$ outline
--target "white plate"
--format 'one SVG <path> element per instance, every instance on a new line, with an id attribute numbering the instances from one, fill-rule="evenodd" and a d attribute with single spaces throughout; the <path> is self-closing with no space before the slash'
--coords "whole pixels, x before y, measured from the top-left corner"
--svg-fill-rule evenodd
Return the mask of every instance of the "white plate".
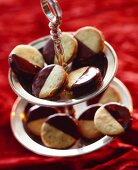
<path id="1" fill-rule="evenodd" d="M 65 150 L 54 149 L 48 148 L 38 143 L 37 143 L 29 137 L 24 128 L 23 121 L 23 113 L 25 108 L 27 104 L 27 101 L 23 99 L 19 98 L 18 97 L 14 104 L 11 114 L 11 125 L 12 131 L 15 137 L 24 147 L 37 154 L 45 156 L 63 157 L 67 157 L 74 156 L 83 155 L 87 153 L 92 152 L 106 145 L 114 139 L 113 137 L 105 136 L 103 137 L 99 140 L 89 145 L 78 148 L 64 149 Z M 127 107 L 131 112 L 133 108 L 131 96 L 128 90 L 122 82 L 116 78 L 112 81 L 111 85 L 116 89 L 116 91 L 120 94 L 121 102 L 121 103 Z"/>

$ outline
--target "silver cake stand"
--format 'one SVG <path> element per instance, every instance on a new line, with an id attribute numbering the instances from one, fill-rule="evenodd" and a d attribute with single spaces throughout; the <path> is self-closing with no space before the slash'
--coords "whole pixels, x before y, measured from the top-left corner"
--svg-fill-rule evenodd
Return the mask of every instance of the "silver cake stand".
<path id="1" fill-rule="evenodd" d="M 10 68 L 8 76 L 10 85 L 14 92 L 20 97 L 16 100 L 12 109 L 11 116 L 11 127 L 14 135 L 19 142 L 25 147 L 35 153 L 46 156 L 54 156 L 61 157 L 61 156 L 65 157 L 82 155 L 87 153 L 92 152 L 104 146 L 113 140 L 113 138 L 108 136 L 104 136 L 99 140 L 91 144 L 77 148 L 72 148 L 63 150 L 55 149 L 48 148 L 35 141 L 29 136 L 24 127 L 23 118 L 24 118 L 23 113 L 27 104 L 31 103 L 43 106 L 50 106 L 55 107 L 59 106 L 62 107 L 66 107 L 72 105 L 78 113 L 83 110 L 86 106 L 86 101 L 90 99 L 95 97 L 102 92 L 111 84 L 113 85 L 120 95 L 121 99 L 121 103 L 128 107 L 131 112 L 132 110 L 132 102 L 131 97 L 127 89 L 118 79 L 114 79 L 117 68 L 118 63 L 117 62 L 117 58 L 116 54 L 114 50 L 109 43 L 105 41 L 104 44 L 104 48 L 103 52 L 104 52 L 107 59 L 107 70 L 105 75 L 103 79 L 103 83 L 99 89 L 89 94 L 82 97 L 70 99 L 66 99 L 61 101 L 53 101 L 41 99 L 37 98 L 25 91 L 15 74 L 14 74 Z M 41 4 L 44 12 L 50 21 L 49 28 L 50 26 L 51 31 L 50 33 L 52 38 L 54 41 L 56 55 L 60 65 L 65 66 L 63 59 L 63 50 L 60 37 L 61 32 L 60 31 L 59 26 L 61 23 L 61 10 L 57 2 L 53 0 L 42 0 Z M 41 49 L 49 38 L 51 36 L 47 36 L 36 40 L 29 44 L 37 49 Z M 51 6 L 53 10 L 51 13 Z"/>

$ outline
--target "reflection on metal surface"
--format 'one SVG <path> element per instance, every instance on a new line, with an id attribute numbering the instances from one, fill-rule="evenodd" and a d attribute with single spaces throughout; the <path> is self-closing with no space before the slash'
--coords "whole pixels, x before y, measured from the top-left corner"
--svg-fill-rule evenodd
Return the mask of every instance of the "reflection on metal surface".
<path id="1" fill-rule="evenodd" d="M 15 116 L 17 114 L 14 112 L 15 111 L 11 112 L 11 116 Z"/>
<path id="2" fill-rule="evenodd" d="M 26 117 L 24 112 L 23 111 L 20 115 L 20 117 L 22 121 L 26 121 Z"/>

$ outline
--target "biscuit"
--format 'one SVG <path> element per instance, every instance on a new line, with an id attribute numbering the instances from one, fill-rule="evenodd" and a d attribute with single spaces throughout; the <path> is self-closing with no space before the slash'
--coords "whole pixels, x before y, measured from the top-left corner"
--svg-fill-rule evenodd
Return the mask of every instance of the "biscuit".
<path id="1" fill-rule="evenodd" d="M 104 38 L 102 33 L 98 29 L 88 26 L 90 27 L 84 27 L 78 30 L 74 33 L 74 37 L 77 39 L 78 43 L 78 48 L 76 56 L 74 60 L 73 61 L 72 65 L 72 69 L 75 69 L 86 66 L 91 66 L 98 67 L 100 70 L 103 77 L 104 77 L 105 74 L 107 69 L 107 63 L 108 65 L 107 59 L 103 51 L 104 45 Z"/>
<path id="2" fill-rule="evenodd" d="M 78 133 L 77 125 L 74 119 L 70 116 L 66 114 L 54 114 L 56 115 L 49 116 L 43 124 L 41 128 L 41 138 L 45 146 L 52 148 L 61 149 L 63 149 L 71 147 L 77 140 L 79 136 Z"/>
<path id="3" fill-rule="evenodd" d="M 62 66 L 53 64 L 54 65 L 49 65 L 42 69 L 36 76 L 32 85 L 32 94 L 37 97 L 40 98 L 44 98 L 44 99 L 52 97 L 56 95 L 63 90 L 66 85 L 68 80 L 68 76 L 66 72 L 65 71 Z"/>
<path id="4" fill-rule="evenodd" d="M 21 76 L 28 75 L 32 75 L 32 76 L 39 72 L 44 66 L 44 60 L 42 54 L 35 48 L 29 45 L 17 45 L 11 52 L 9 58 L 9 62 L 12 69 L 15 73 L 16 74 Z"/>
<path id="5" fill-rule="evenodd" d="M 102 136 L 102 133 L 100 131 L 99 132 L 95 126 L 94 121 L 94 117 L 95 113 L 97 110 L 98 109 L 99 109 L 101 105 L 99 104 L 94 104 L 96 105 L 92 105 L 86 108 L 85 111 L 83 111 L 80 115 L 78 119 L 78 123 L 79 131 L 82 137 L 89 140 L 94 139 L 95 139 Z"/>
<path id="6" fill-rule="evenodd" d="M 67 89 L 72 92 L 75 96 L 80 96 L 85 94 L 89 94 L 88 93 L 98 89 L 101 86 L 102 82 L 102 77 L 99 69 L 98 68 L 87 66 L 89 67 L 83 67 L 73 71 L 69 74 L 68 78 L 68 82 Z"/>
<path id="7" fill-rule="evenodd" d="M 104 39 L 103 35 L 101 31 L 93 27 L 87 26 L 82 28 L 81 28 L 74 33 L 74 37 L 80 42 L 82 43 L 93 52 L 95 53 L 99 53 L 99 52 L 103 51 L 104 45 Z"/>
<path id="8" fill-rule="evenodd" d="M 101 93 L 97 96 L 87 101 L 87 104 L 90 105 L 98 103 L 105 104 L 111 102 L 116 102 L 120 103 L 121 101 L 120 95 L 119 94 L 116 90 L 112 85 L 109 85 L 109 86 L 105 91 Z"/>
<path id="9" fill-rule="evenodd" d="M 63 46 L 64 56 L 63 56 L 64 58 L 63 59 L 66 64 L 69 64 L 74 58 L 76 54 L 78 46 L 78 44 L 76 40 L 71 34 L 63 32 L 61 38 L 61 42 Z M 46 43 L 44 47 L 43 48 L 43 56 L 47 64 L 58 64 L 57 58 L 55 54 L 54 45 L 54 43 L 52 39 L 50 38 Z"/>
<path id="10" fill-rule="evenodd" d="M 113 136 L 119 135 L 120 134 L 124 132 L 128 128 L 131 119 L 129 110 L 124 106 L 120 104 L 113 102 L 114 103 L 109 103 L 102 106 L 96 111 L 94 118 L 94 122 L 97 129 L 102 133 L 106 135 Z"/>
<path id="11" fill-rule="evenodd" d="M 121 101 L 120 96 L 116 90 L 110 85 L 103 94 L 98 102 L 98 103 L 105 104 L 111 102 L 118 102 L 119 103 Z"/>
<path id="12" fill-rule="evenodd" d="M 27 112 L 27 117 L 26 126 L 29 131 L 33 134 L 39 136 L 40 136 L 40 133 L 41 127 L 43 123 L 47 117 L 56 113 L 58 113 L 58 109 L 56 108 L 51 107 L 47 107 L 35 105 L 30 108 L 29 109 Z"/>

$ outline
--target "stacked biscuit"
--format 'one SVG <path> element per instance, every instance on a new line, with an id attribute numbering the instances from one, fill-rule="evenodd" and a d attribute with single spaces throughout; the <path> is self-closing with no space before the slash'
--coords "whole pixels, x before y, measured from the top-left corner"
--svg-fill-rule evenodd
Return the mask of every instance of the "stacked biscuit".
<path id="1" fill-rule="evenodd" d="M 30 93 L 36 97 L 43 99 L 47 99 L 54 100 L 58 98 L 63 97 L 62 92 L 65 91 L 71 95 L 69 96 L 75 97 L 79 97 L 95 91 L 95 90 L 99 89 L 102 84 L 103 77 L 106 71 L 106 67 L 104 67 L 106 61 L 106 57 L 103 52 L 104 44 L 104 39 L 102 33 L 97 29 L 93 27 L 83 27 L 75 32 L 74 34 L 62 33 L 61 40 L 63 47 L 64 52 L 63 59 L 64 63 L 67 65 L 67 69 L 60 65 L 58 63 L 57 57 L 55 53 L 53 39 L 49 38 L 43 48 L 39 50 L 31 46 L 27 45 L 19 45 L 14 48 L 11 53 L 9 57 L 9 61 L 11 68 L 18 78 L 23 87 Z M 99 66 L 99 61 L 101 63 Z"/>

